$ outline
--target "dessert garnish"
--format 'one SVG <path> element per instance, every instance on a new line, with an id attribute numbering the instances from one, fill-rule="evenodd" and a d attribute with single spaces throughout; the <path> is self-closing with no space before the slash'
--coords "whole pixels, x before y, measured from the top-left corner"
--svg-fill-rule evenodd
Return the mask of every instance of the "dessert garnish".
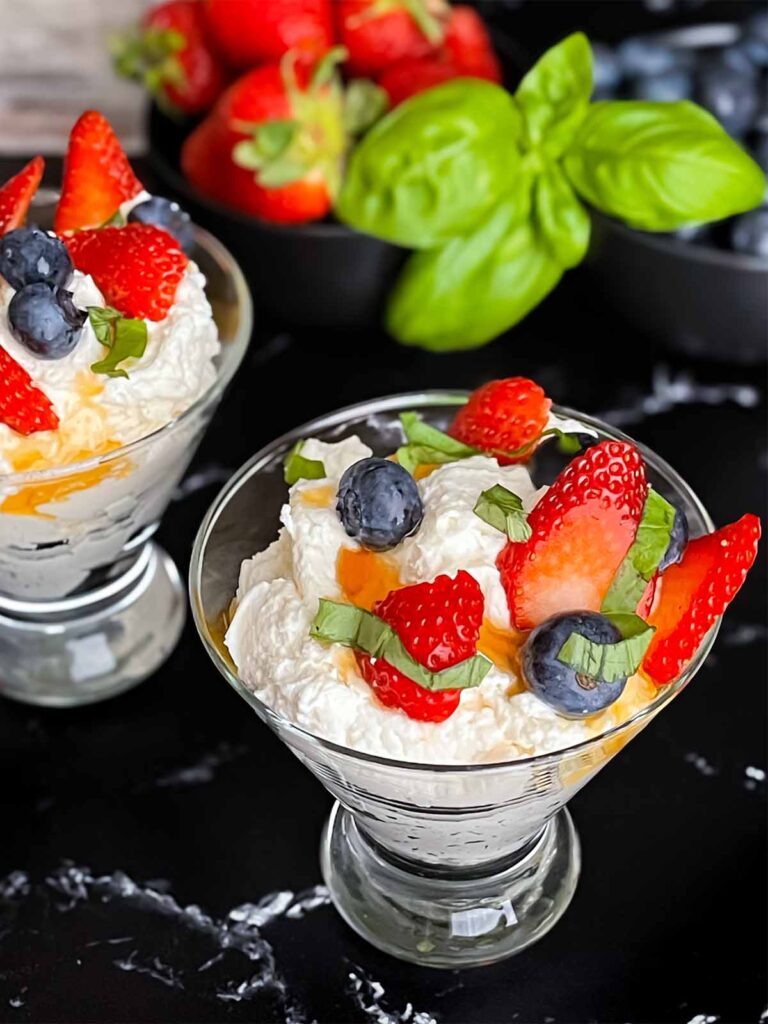
<path id="1" fill-rule="evenodd" d="M 87 314 L 74 306 L 72 292 L 60 287 L 52 287 L 43 282 L 35 282 L 24 286 L 15 293 L 8 306 L 8 320 L 12 335 L 31 352 L 43 359 L 60 359 L 69 354 L 78 342 Z"/>
<path id="2" fill-rule="evenodd" d="M 127 371 L 118 365 L 127 358 L 140 358 L 144 353 L 148 337 L 147 326 L 143 319 L 130 319 L 125 317 L 117 310 L 111 307 L 98 307 L 90 306 L 87 311 L 91 325 L 97 338 L 109 351 L 103 359 L 90 365 L 93 373 L 102 373 L 108 376 L 129 378 Z"/>
<path id="3" fill-rule="evenodd" d="M 321 460 L 311 460 L 300 454 L 306 440 L 298 440 L 291 449 L 284 460 L 284 480 L 290 486 L 302 479 L 323 479 L 326 475 L 326 470 Z"/>
<path id="4" fill-rule="evenodd" d="M 36 156 L 18 173 L 6 182 L 0 189 L 0 235 L 4 235 L 23 224 L 30 204 L 41 181 L 44 169 L 44 159 L 40 156 Z"/>
<path id="5" fill-rule="evenodd" d="M 440 722 L 450 716 L 458 705 L 461 690 L 478 686 L 492 666 L 489 660 L 477 654 L 477 641 L 483 616 L 484 600 L 479 585 L 467 572 L 459 571 L 454 579 L 443 575 L 432 581 L 398 589 L 376 604 L 372 615 L 356 608 L 324 602 L 312 628 L 312 635 L 324 641 L 333 641 L 337 635 L 344 637 L 340 642 L 355 647 L 359 669 L 381 703 L 404 711 L 409 717 L 424 721 Z"/>
<path id="6" fill-rule="evenodd" d="M 497 484 L 481 493 L 473 509 L 476 515 L 507 536 L 510 541 L 520 543 L 528 540 L 532 532 L 520 497 L 500 484 Z"/>
<path id="7" fill-rule="evenodd" d="M 363 547 L 376 551 L 385 551 L 395 547 L 419 528 L 423 518 L 423 505 L 414 479 L 400 464 L 387 459 L 370 457 L 353 464 L 344 473 L 339 483 L 336 510 L 347 535 L 357 540 Z"/>
<path id="8" fill-rule="evenodd" d="M 25 436 L 39 431 L 56 430 L 59 425 L 59 419 L 49 399 L 32 381 L 30 375 L 0 346 L 0 421 L 18 433 Z"/>

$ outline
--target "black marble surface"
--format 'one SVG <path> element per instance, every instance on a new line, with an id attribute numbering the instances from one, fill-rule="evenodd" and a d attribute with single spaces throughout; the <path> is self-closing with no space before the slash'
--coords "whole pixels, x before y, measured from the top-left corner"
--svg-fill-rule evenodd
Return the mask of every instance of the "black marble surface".
<path id="1" fill-rule="evenodd" d="M 766 1020 L 766 578 L 764 548 L 758 565 L 734 603 L 711 658 L 685 693 L 571 802 L 583 846 L 583 873 L 574 901 L 560 924 L 538 945 L 504 964 L 462 973 L 428 971 L 397 962 L 362 943 L 334 913 L 321 886 L 317 845 L 330 798 L 217 674 L 205 658 L 190 621 L 169 663 L 141 687 L 110 702 L 75 711 L 46 711 L 0 702 L 0 1021 L 206 1022 L 211 1021 L 369 1022 L 373 1024 L 627 1022 L 755 1022 Z M 258 319 L 252 348 L 160 530 L 160 539 L 184 573 L 196 528 L 222 481 L 262 443 L 311 416 L 366 397 L 427 387 L 471 387 L 494 375 L 524 374 L 536 377 L 556 400 L 605 417 L 655 449 L 688 479 L 720 524 L 750 510 L 764 515 L 768 454 L 765 370 L 689 361 L 651 345 L 599 304 L 582 273 L 573 273 L 550 300 L 509 336 L 480 351 L 445 358 L 401 348 L 377 335 L 292 334 Z"/>

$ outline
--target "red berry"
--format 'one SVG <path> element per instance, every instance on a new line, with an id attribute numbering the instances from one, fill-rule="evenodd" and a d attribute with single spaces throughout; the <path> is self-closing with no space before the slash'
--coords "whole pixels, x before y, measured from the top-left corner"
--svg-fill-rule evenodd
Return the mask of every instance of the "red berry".
<path id="1" fill-rule="evenodd" d="M 574 459 L 562 472 L 527 518 L 533 534 L 525 543 L 508 543 L 499 556 L 497 563 L 509 605 L 512 624 L 520 630 L 531 629 L 554 614 L 570 611 L 598 611 L 616 573 L 635 538 L 647 494 L 647 485 L 643 460 L 634 445 L 617 441 L 602 441 Z"/>
<path id="2" fill-rule="evenodd" d="M 512 452 L 534 442 L 546 427 L 551 406 L 551 401 L 540 386 L 527 378 L 513 377 L 489 382 L 472 392 L 467 403 L 459 411 L 447 433 L 465 444 L 490 452 Z M 524 455 L 513 457 L 497 456 L 500 464 L 509 464 L 527 459 L 533 451 L 533 445 Z"/>
<path id="3" fill-rule="evenodd" d="M 221 53 L 232 66 L 244 69 L 268 61 L 276 61 L 289 50 L 295 50 L 310 58 L 318 57 L 332 45 L 333 37 L 330 0 L 205 0 L 203 11 L 214 42 Z"/>
<path id="4" fill-rule="evenodd" d="M 49 399 L 33 382 L 28 372 L 16 362 L 5 349 L 0 347 L 0 421 L 18 433 L 26 436 L 39 431 L 54 430 L 59 427 L 59 419 Z"/>
<path id="5" fill-rule="evenodd" d="M 377 76 L 398 61 L 422 57 L 435 53 L 442 43 L 448 14 L 448 7 L 444 0 L 340 0 L 336 9 L 339 39 L 349 53 L 347 65 L 349 73 L 356 76 Z"/>
<path id="6" fill-rule="evenodd" d="M 82 114 L 72 129 L 64 162 L 62 190 L 54 221 L 54 229 L 59 233 L 100 226 L 112 217 L 123 202 L 132 198 L 142 190 L 142 185 L 136 177 L 122 148 L 108 121 L 99 112 L 91 110 Z"/>
<path id="7" fill-rule="evenodd" d="M 177 288 L 187 265 L 187 258 L 181 250 L 177 241 L 165 231 L 153 225 L 134 222 L 122 227 L 111 227 L 88 231 L 80 231 L 65 240 L 75 267 L 92 277 L 108 305 L 112 306 L 128 317 L 162 320 L 174 302 Z"/>
<path id="8" fill-rule="evenodd" d="M 484 600 L 480 587 L 470 574 L 461 569 L 454 579 L 442 574 L 433 581 L 395 590 L 374 606 L 374 612 L 395 630 L 409 654 L 431 672 L 438 672 L 476 655 L 478 637 L 483 618 Z M 439 722 L 448 718 L 459 704 L 461 690 L 431 691 L 423 688 L 381 659 L 358 653 L 357 658 L 363 676 L 383 704 L 400 709 L 411 718 L 424 721 Z"/>
<path id="9" fill-rule="evenodd" d="M 749 514 L 711 534 L 689 541 L 681 561 L 668 567 L 659 580 L 659 594 L 649 620 L 656 630 L 643 662 L 641 671 L 660 686 L 675 680 L 691 660 L 706 634 L 733 599 L 741 587 L 755 559 L 761 531 L 760 522 L 755 515 Z"/>
<path id="10" fill-rule="evenodd" d="M 23 225 L 28 209 L 40 183 L 44 168 L 44 159 L 40 156 L 36 156 L 19 172 L 5 183 L 0 189 L 0 236 Z"/>
<path id="11" fill-rule="evenodd" d="M 482 78 L 499 83 L 502 79 L 501 68 L 487 29 L 479 14 L 469 6 L 458 5 L 452 8 L 446 29 L 444 47 L 446 57 L 456 68 L 458 73 L 462 75 Z"/>

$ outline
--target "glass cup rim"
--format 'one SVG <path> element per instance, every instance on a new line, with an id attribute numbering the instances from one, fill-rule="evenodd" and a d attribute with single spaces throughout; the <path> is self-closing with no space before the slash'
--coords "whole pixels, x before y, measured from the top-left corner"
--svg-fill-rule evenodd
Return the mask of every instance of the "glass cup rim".
<path id="1" fill-rule="evenodd" d="M 702 642 L 690 663 L 677 679 L 660 688 L 655 698 L 625 721 L 589 738 L 554 751 L 501 761 L 450 764 L 406 761 L 355 749 L 332 741 L 295 724 L 275 712 L 243 683 L 222 657 L 210 632 L 199 597 L 204 548 L 221 512 L 244 483 L 257 472 L 266 458 L 271 457 L 282 448 L 286 450 L 301 437 L 311 436 L 312 431 L 340 425 L 353 414 L 361 415 L 408 409 L 415 406 L 443 406 L 463 404 L 470 392 L 462 389 L 446 390 L 436 389 L 392 394 L 355 403 L 317 417 L 286 432 L 262 447 L 241 466 L 223 486 L 211 504 L 197 532 L 191 555 L 189 573 L 189 597 L 196 629 L 211 660 L 233 689 L 260 715 L 277 723 L 281 730 L 343 757 L 398 770 L 463 774 L 489 772 L 525 766 L 538 766 L 581 754 L 598 744 L 615 737 L 652 718 L 687 685 L 703 664 L 715 641 L 722 619 L 721 615 Z M 704 505 L 690 486 L 668 463 L 645 445 L 604 421 L 564 406 L 553 404 L 552 412 L 598 430 L 612 439 L 631 442 L 641 453 L 645 461 L 664 476 L 693 505 L 710 534 L 716 527 Z"/>
<path id="2" fill-rule="evenodd" d="M 40 469 L 6 473 L 0 472 L 0 485 L 18 487 L 25 485 L 51 481 L 90 470 L 148 447 L 161 437 L 172 432 L 217 398 L 226 387 L 239 367 L 248 346 L 253 324 L 253 307 L 251 295 L 241 268 L 228 248 L 210 233 L 197 225 L 193 225 L 195 243 L 225 269 L 234 287 L 235 299 L 240 315 L 237 331 L 231 341 L 226 342 L 235 356 L 218 370 L 215 380 L 191 405 L 176 417 L 146 435 L 104 453 L 62 465 Z"/>

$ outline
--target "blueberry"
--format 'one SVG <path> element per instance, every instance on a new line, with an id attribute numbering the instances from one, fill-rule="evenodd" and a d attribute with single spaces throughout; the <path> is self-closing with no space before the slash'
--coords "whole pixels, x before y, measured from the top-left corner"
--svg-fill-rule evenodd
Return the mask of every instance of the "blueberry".
<path id="1" fill-rule="evenodd" d="M 747 23 L 743 39 L 743 44 L 753 62 L 762 67 L 768 67 L 768 12 L 762 11 L 753 15 Z"/>
<path id="2" fill-rule="evenodd" d="M 613 94 L 619 85 L 622 75 L 620 63 L 615 51 L 603 43 L 596 42 L 592 44 L 593 64 L 593 79 L 594 89 L 597 94 L 607 96 Z"/>
<path id="3" fill-rule="evenodd" d="M 698 96 L 699 102 L 714 115 L 728 133 L 736 137 L 742 136 L 751 125 L 758 109 L 758 96 L 755 83 L 749 76 L 741 74 L 731 68 L 720 65 L 711 67 L 703 72 L 699 83 Z"/>
<path id="4" fill-rule="evenodd" d="M 529 689 L 541 700 L 560 714 L 570 717 L 583 718 L 601 711 L 617 700 L 624 690 L 627 678 L 621 678 L 611 684 L 581 674 L 557 658 L 568 637 L 575 632 L 590 640 L 603 644 L 612 644 L 621 640 L 621 633 L 605 616 L 594 612 L 580 611 L 555 615 L 541 623 L 528 637 L 522 649 L 522 672 Z"/>
<path id="5" fill-rule="evenodd" d="M 617 51 L 619 61 L 625 75 L 629 76 L 646 75 L 657 75 L 674 69 L 677 64 L 675 54 L 671 49 L 654 42 L 637 38 L 631 38 L 622 42 Z"/>
<path id="6" fill-rule="evenodd" d="M 423 519 L 423 505 L 415 482 L 409 473 L 396 462 L 371 456 L 354 464 L 342 475 L 337 496 L 337 512 L 347 535 L 356 539 L 364 547 L 377 551 L 389 550 L 418 529 Z"/>
<path id="7" fill-rule="evenodd" d="M 662 102 L 672 102 L 690 98 L 693 91 L 693 85 L 691 75 L 684 69 L 673 69 L 659 74 L 639 76 L 633 79 L 630 88 L 630 96 L 635 99 Z"/>
<path id="8" fill-rule="evenodd" d="M 134 206 L 128 215 L 128 221 L 152 224 L 165 230 L 175 237 L 182 249 L 188 253 L 192 250 L 194 243 L 194 231 L 190 216 L 176 202 L 160 196 L 153 196 L 148 199 Z"/>
<path id="9" fill-rule="evenodd" d="M 13 229 L 0 239 L 0 273 L 12 288 L 18 290 L 29 284 L 43 282 L 52 287 L 64 287 L 73 274 L 73 265 L 66 247 L 61 240 L 34 226 Z"/>
<path id="10" fill-rule="evenodd" d="M 725 48 L 718 54 L 717 61 L 720 65 L 729 68 L 743 76 L 754 78 L 757 74 L 757 69 L 746 46 L 742 44 L 737 44 Z"/>
<path id="11" fill-rule="evenodd" d="M 30 351 L 44 359 L 59 359 L 69 354 L 78 342 L 87 313 L 76 308 L 72 300 L 72 293 L 61 288 L 53 289 L 40 281 L 25 286 L 15 293 L 8 306 L 8 319 L 13 336 Z"/>
<path id="12" fill-rule="evenodd" d="M 674 237 L 681 241 L 690 242 L 706 243 L 710 237 L 710 230 L 709 225 L 697 224 L 692 224 L 681 227 L 673 232 Z"/>
<path id="13" fill-rule="evenodd" d="M 761 133 L 752 148 L 752 155 L 756 161 L 768 177 L 768 133 Z"/>
<path id="14" fill-rule="evenodd" d="M 663 572 L 669 566 L 680 562 L 689 539 L 689 528 L 686 515 L 682 508 L 675 504 L 675 515 L 668 546 L 659 564 L 659 570 Z"/>
<path id="15" fill-rule="evenodd" d="M 734 221 L 731 236 L 732 248 L 738 252 L 768 259 L 768 209 L 762 208 L 743 214 Z"/>

